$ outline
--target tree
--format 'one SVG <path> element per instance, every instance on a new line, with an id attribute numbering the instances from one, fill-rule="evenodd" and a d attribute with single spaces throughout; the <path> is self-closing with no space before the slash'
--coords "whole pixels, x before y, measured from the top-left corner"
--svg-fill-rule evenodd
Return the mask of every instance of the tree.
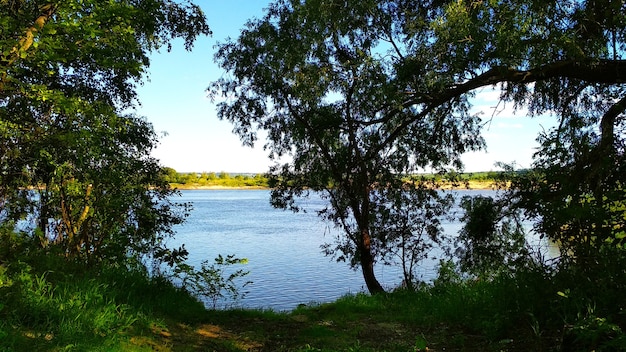
<path id="1" fill-rule="evenodd" d="M 457 72 L 453 83 L 444 86 L 432 96 L 443 101 L 470 93 L 481 87 L 496 85 L 501 88 L 501 100 L 527 110 L 530 116 L 545 113 L 554 115 L 559 125 L 539 135 L 540 145 L 531 171 L 513 176 L 510 191 L 503 200 L 512 200 L 511 209 L 522 209 L 535 223 L 535 231 L 558 243 L 561 254 L 555 271 L 544 270 L 544 278 L 553 282 L 565 300 L 557 303 L 566 307 L 563 319 L 566 323 L 580 326 L 580 331 L 564 331 L 564 341 L 575 341 L 577 348 L 590 350 L 612 342 L 609 336 L 594 332 L 595 326 L 588 321 L 616 323 L 623 331 L 624 319 L 616 313 L 624 309 L 623 294 L 626 280 L 624 269 L 626 228 L 625 156 L 626 78 L 626 4 L 622 0 L 523 1 L 454 1 L 445 6 L 438 21 L 432 23 L 429 49 L 437 61 L 444 57 L 446 70 Z M 502 242 L 507 237 L 487 238 L 487 244 Z M 412 21 L 419 30 L 422 20 L 417 16 Z M 483 256 L 469 264 L 484 265 Z M 595 337 L 593 342 L 585 342 L 585 335 Z"/>
<path id="2" fill-rule="evenodd" d="M 623 246 L 625 222 L 623 210 L 626 201 L 624 192 L 625 170 L 624 120 L 626 108 L 626 61 L 624 57 L 626 41 L 626 6 L 623 1 L 602 0 L 551 2 L 529 0 L 525 1 L 454 2 L 447 6 L 434 32 L 432 50 L 435 56 L 448 55 L 449 66 L 459 69 L 458 84 L 445 87 L 437 96 L 450 97 L 468 93 L 480 87 L 498 84 L 502 87 L 502 101 L 512 101 L 517 107 L 527 108 L 530 114 L 553 113 L 559 120 L 558 127 L 539 136 L 541 147 L 536 155 L 533 171 L 515 178 L 512 187 L 518 203 L 531 217 L 539 219 L 535 227 L 539 232 L 560 243 L 563 256 L 585 267 L 593 267 L 592 263 L 597 262 L 600 248 L 608 244 L 619 247 Z"/>
<path id="3" fill-rule="evenodd" d="M 174 169 L 170 167 L 164 167 L 163 170 L 163 174 L 164 176 L 166 181 L 170 183 L 177 183 L 179 176 L 178 172 Z"/>
<path id="4" fill-rule="evenodd" d="M 319 0 L 315 1 L 278 1 L 271 5 L 263 18 L 250 21 L 237 39 L 219 45 L 216 60 L 230 75 L 213 83 L 210 89 L 214 97 L 226 97 L 220 102 L 218 116 L 231 122 L 244 144 L 253 145 L 257 139 L 257 130 L 267 130 L 268 137 L 265 147 L 276 160 L 288 155 L 290 161 L 282 165 L 278 163 L 270 170 L 273 189 L 270 202 L 276 207 L 298 209 L 296 198 L 318 191 L 329 203 L 319 214 L 343 230 L 335 246 L 326 246 L 326 252 L 361 268 L 368 290 L 373 293 L 384 291 L 374 274 L 374 263 L 385 255 L 394 255 L 385 249 L 398 242 L 397 234 L 381 230 L 393 220 L 404 223 L 403 233 L 420 237 L 416 230 L 425 224 L 409 219 L 428 204 L 445 205 L 440 193 L 432 191 L 421 182 L 405 182 L 401 177 L 427 168 L 443 173 L 451 167 L 461 168 L 460 154 L 483 147 L 479 132 L 479 118 L 469 112 L 469 104 L 465 95 L 446 99 L 431 94 L 440 86 L 453 81 L 453 74 L 430 70 L 432 55 L 424 48 L 430 39 L 422 34 L 407 36 L 406 9 L 421 11 L 425 20 L 432 21 L 442 8 L 434 3 L 415 6 L 392 2 L 366 1 L 352 2 Z M 439 235 L 438 227 L 428 225 L 433 238 Z M 381 217 L 378 212 L 387 207 L 390 217 Z M 413 245 L 414 249 L 422 250 L 423 246 Z M 429 12 L 427 6 L 432 6 L 435 12 Z"/>
<path id="5" fill-rule="evenodd" d="M 374 198 L 376 207 L 373 211 L 375 218 L 372 225 L 372 232 L 383 241 L 378 253 L 382 262 L 388 265 L 398 265 L 402 268 L 403 276 L 402 285 L 408 289 L 414 289 L 418 280 L 415 274 L 418 265 L 422 260 L 427 259 L 432 249 L 437 245 L 444 256 L 447 243 L 444 243 L 442 221 L 450 220 L 450 210 L 454 203 L 454 198 L 452 194 L 441 195 L 438 190 L 433 187 L 437 183 L 431 183 L 430 185 L 420 184 L 421 189 L 408 190 L 404 187 L 395 188 L 389 187 L 378 191 Z M 376 199 L 381 195 L 380 199 Z"/>
<path id="6" fill-rule="evenodd" d="M 458 154 L 481 147 L 477 120 L 469 114 L 469 99 L 482 87 L 501 86 L 501 100 L 529 110 L 529 114 L 554 113 L 560 121 L 559 127 L 541 136 L 542 146 L 535 165 L 538 177 L 513 183 L 521 207 L 543 219 L 536 226 L 540 232 L 568 244 L 563 246 L 563 254 L 581 260 L 607 242 L 623 246 L 624 127 L 626 64 L 624 59 L 626 11 L 623 1 L 609 0 L 569 1 L 393 1 L 353 3 L 322 1 L 277 1 L 262 20 L 251 21 L 238 39 L 221 45 L 216 58 L 232 76 L 214 83 L 212 91 L 226 96 L 220 107 L 220 116 L 234 123 L 235 130 L 246 144 L 254 144 L 257 128 L 269 131 L 267 147 L 275 158 L 291 154 L 293 162 L 273 169 L 278 181 L 272 200 L 276 206 L 289 206 L 306 188 L 326 191 L 333 206 L 325 214 L 343 228 L 353 248 L 344 247 L 360 262 L 370 291 L 380 290 L 370 270 L 377 238 L 370 232 L 371 195 L 375 187 L 389 186 L 392 176 L 426 166 L 439 170 L 450 164 L 459 166 Z"/>
<path id="7" fill-rule="evenodd" d="M 107 260 L 122 260 L 129 255 L 149 253 L 162 244 L 163 236 L 169 234 L 172 226 L 184 218 L 185 207 L 179 207 L 168 198 L 174 193 L 164 179 L 165 171 L 150 154 L 158 141 L 156 132 L 146 120 L 129 112 L 136 104 L 136 85 L 144 76 L 149 65 L 148 53 L 183 37 L 186 48 L 190 49 L 196 36 L 210 33 L 202 12 L 196 5 L 165 0 L 115 1 L 109 2 L 64 0 L 55 2 L 30 0 L 0 2 L 0 131 L 2 138 L 0 142 L 0 221 L 25 220 L 31 224 L 27 232 L 39 238 L 42 246 L 59 248 L 65 255 L 90 261 Z"/>
<path id="8" fill-rule="evenodd" d="M 461 199 L 460 206 L 465 212 L 461 220 L 465 223 L 459 234 L 457 241 L 458 245 L 456 251 L 459 258 L 460 270 L 487 279 L 503 273 L 512 273 L 533 263 L 532 253 L 527 242 L 527 234 L 521 221 L 520 211 L 514 207 L 510 210 L 511 204 L 495 200 L 491 197 L 479 195 L 474 197 L 466 196 Z"/>

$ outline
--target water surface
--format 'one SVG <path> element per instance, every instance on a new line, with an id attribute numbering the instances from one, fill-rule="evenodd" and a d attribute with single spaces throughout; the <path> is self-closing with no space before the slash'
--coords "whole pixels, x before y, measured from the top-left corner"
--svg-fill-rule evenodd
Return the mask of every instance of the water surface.
<path id="1" fill-rule="evenodd" d="M 189 252 L 189 263 L 197 267 L 202 260 L 211 260 L 218 255 L 234 254 L 238 257 L 248 259 L 249 263 L 241 267 L 251 272 L 246 278 L 254 283 L 245 288 L 247 295 L 238 302 L 226 304 L 250 308 L 270 308 L 276 310 L 290 310 L 301 304 L 328 302 L 347 294 L 365 291 L 364 282 L 360 271 L 352 271 L 347 263 L 335 261 L 321 253 L 320 246 L 327 242 L 333 243 L 335 229 L 331 228 L 317 217 L 314 210 L 323 208 L 323 200 L 314 197 L 303 202 L 310 212 L 295 213 L 272 208 L 269 203 L 269 190 L 184 190 L 180 200 L 193 203 L 194 209 L 184 225 L 176 226 L 176 236 L 167 243 L 172 247 L 184 243 Z M 401 269 L 377 265 L 377 277 L 383 286 L 389 288 L 396 287 L 401 281 Z M 428 281 L 436 275 L 436 259 L 423 262 L 418 269 L 419 280 Z M 461 225 L 456 222 L 445 222 L 444 227 L 448 233 L 456 233 Z M 462 190 L 460 194 L 495 194 L 489 191 L 474 191 Z"/>

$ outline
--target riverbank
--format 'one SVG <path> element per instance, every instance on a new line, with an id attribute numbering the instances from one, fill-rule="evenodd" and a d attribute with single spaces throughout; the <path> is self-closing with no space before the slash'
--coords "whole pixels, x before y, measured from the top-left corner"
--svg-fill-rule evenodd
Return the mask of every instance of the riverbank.
<path id="1" fill-rule="evenodd" d="M 440 269 L 438 277 L 430 284 L 419 284 L 415 291 L 397 290 L 372 296 L 367 294 L 348 295 L 329 303 L 320 304 L 305 302 L 292 311 L 280 312 L 268 310 L 239 309 L 209 310 L 186 290 L 177 287 L 163 277 L 148 276 L 146 269 L 136 265 L 85 265 L 47 251 L 19 251 L 24 242 L 11 242 L 6 233 L 0 242 L 0 351 L 132 351 L 319 352 L 344 351 L 360 352 L 487 351 L 626 351 L 626 337 L 621 310 L 615 308 L 623 297 L 623 266 L 618 262 L 597 273 L 595 281 L 580 285 L 580 277 L 567 271 L 550 271 L 549 275 L 539 267 L 531 266 L 481 279 L 463 280 L 453 266 Z M 311 284 L 302 286 L 301 290 L 311 290 Z"/>
<path id="2" fill-rule="evenodd" d="M 191 183 L 187 184 L 171 183 L 171 187 L 180 190 L 250 190 L 271 189 L 267 186 L 250 185 L 240 184 L 242 185 L 231 184 L 229 185 L 217 183 Z M 498 189 L 497 185 L 492 181 L 483 181 L 471 180 L 461 184 L 443 183 L 440 189 L 451 190 L 459 190 L 463 189 L 476 190 L 494 190 Z"/>
<path id="3" fill-rule="evenodd" d="M 337 351 L 372 352 L 379 351 L 527 351 L 554 345 L 557 334 L 541 320 L 542 334 L 535 334 L 528 320 L 542 313 L 543 296 L 528 291 L 528 277 L 521 287 L 511 280 L 487 282 L 440 282 L 432 286 L 423 286 L 416 292 L 400 291 L 373 296 L 365 294 L 350 295 L 326 304 L 303 304 L 291 312 L 242 309 L 208 310 L 188 293 L 159 278 L 149 278 L 141 272 L 119 268 L 84 269 L 63 265 L 63 271 L 44 270 L 33 263 L 32 267 L 22 264 L 23 268 L 17 272 L 0 270 L 3 286 L 0 294 L 0 351 L 232 351 L 324 352 Z M 534 287 L 545 287 L 535 282 Z"/>
<path id="4" fill-rule="evenodd" d="M 170 184 L 172 188 L 180 190 L 258 190 L 269 189 L 269 187 L 263 186 L 235 186 L 215 185 L 187 184 Z"/>

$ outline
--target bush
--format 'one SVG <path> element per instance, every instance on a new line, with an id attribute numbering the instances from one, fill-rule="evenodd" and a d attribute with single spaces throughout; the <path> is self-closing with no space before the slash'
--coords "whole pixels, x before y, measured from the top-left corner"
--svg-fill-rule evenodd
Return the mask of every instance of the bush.
<path id="1" fill-rule="evenodd" d="M 176 266 L 173 273 L 173 277 L 180 280 L 183 288 L 187 290 L 196 297 L 203 298 L 210 303 L 213 309 L 217 308 L 217 304 L 220 300 L 229 299 L 235 301 L 245 296 L 245 292 L 240 291 L 246 286 L 253 282 L 247 281 L 240 285 L 236 282 L 250 273 L 241 269 L 235 270 L 228 270 L 230 266 L 238 264 L 247 264 L 247 259 L 236 258 L 233 254 L 225 257 L 219 255 L 211 265 L 207 260 L 203 261 L 199 270 L 188 264 L 180 264 Z"/>

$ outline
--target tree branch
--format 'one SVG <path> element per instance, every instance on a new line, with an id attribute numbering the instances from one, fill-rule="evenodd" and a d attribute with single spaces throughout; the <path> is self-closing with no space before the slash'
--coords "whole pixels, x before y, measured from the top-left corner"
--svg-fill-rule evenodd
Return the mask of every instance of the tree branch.
<path id="1" fill-rule="evenodd" d="M 614 149 L 614 141 L 615 137 L 614 132 L 615 123 L 618 116 L 626 111 L 626 96 L 625 96 L 610 107 L 601 119 L 600 126 L 601 135 L 600 148 L 601 151 L 608 151 L 608 148 Z"/>
<path id="2" fill-rule="evenodd" d="M 2 71 L 0 74 L 0 92 L 4 91 L 4 87 L 6 80 L 7 70 L 32 46 L 36 33 L 43 28 L 46 22 L 53 16 L 57 9 L 57 4 L 46 4 L 40 8 L 40 14 L 35 20 L 33 25 L 26 29 L 24 36 L 18 41 L 17 45 L 13 47 L 8 55 L 4 57 L 0 57 L 0 66 Z"/>
<path id="3" fill-rule="evenodd" d="M 418 92 L 408 99 L 397 108 L 389 111 L 383 119 L 388 120 L 408 107 L 420 104 L 427 104 L 421 112 L 404 121 L 394 129 L 380 146 L 371 152 L 377 152 L 392 142 L 412 123 L 424 117 L 438 107 L 452 100 L 479 88 L 505 82 L 527 84 L 559 77 L 560 78 L 578 79 L 590 83 L 619 84 L 626 83 L 626 60 L 561 60 L 529 70 L 518 70 L 513 68 L 497 66 L 461 84 L 455 85 L 439 92 L 433 92 L 426 94 Z"/>
<path id="4" fill-rule="evenodd" d="M 27 51 L 31 47 L 33 43 L 36 32 L 42 29 L 47 21 L 49 20 L 56 11 L 58 5 L 52 4 L 47 4 L 40 8 L 41 13 L 34 22 L 32 26 L 26 29 L 25 34 L 19 41 L 18 46 L 12 48 L 11 53 L 15 56 L 9 60 L 9 64 L 7 67 L 19 57 L 20 53 Z"/>

